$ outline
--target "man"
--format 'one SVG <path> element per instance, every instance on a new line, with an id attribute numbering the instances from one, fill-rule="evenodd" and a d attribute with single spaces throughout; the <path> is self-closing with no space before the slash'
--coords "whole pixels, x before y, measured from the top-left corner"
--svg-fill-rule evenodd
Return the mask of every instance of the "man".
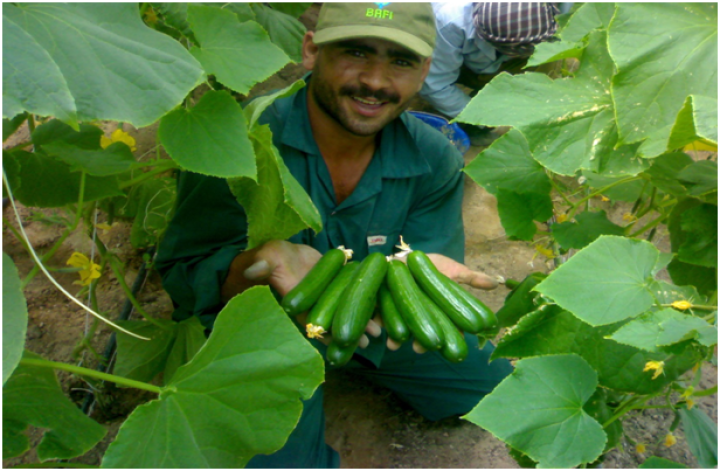
<path id="1" fill-rule="evenodd" d="M 517 73 L 521 71 L 538 43 L 552 39 L 557 27 L 554 17 L 557 13 L 569 11 L 572 3 L 462 2 L 438 2 L 432 4 L 436 18 L 437 40 L 429 73 L 419 95 L 445 117 L 452 119 L 459 115 L 472 98 L 457 87 L 457 83 L 467 86 L 475 93 L 500 72 Z M 491 133 L 492 129 L 459 123 L 460 127 L 467 133 L 473 145 L 489 145 L 496 136 Z"/>
<path id="2" fill-rule="evenodd" d="M 497 286 L 495 279 L 463 266 L 464 240 L 461 209 L 463 180 L 461 156 L 443 135 L 403 111 L 420 88 L 428 70 L 435 38 L 434 18 L 429 4 L 394 3 L 388 4 L 327 3 L 321 8 L 316 31 L 306 33 L 303 44 L 303 66 L 312 71 L 306 87 L 292 96 L 277 101 L 262 115 L 261 122 L 271 127 L 274 143 L 291 173 L 308 192 L 323 218 L 323 229 L 318 235 L 307 229 L 285 241 L 272 241 L 246 252 L 247 228 L 245 213 L 230 192 L 225 180 L 186 173 L 179 178 L 177 211 L 160 248 L 157 265 L 165 287 L 177 305 L 176 320 L 196 314 L 209 328 L 223 303 L 254 284 L 268 284 L 283 296 L 302 279 L 324 252 L 341 244 L 354 250 L 353 260 L 361 260 L 371 252 L 392 253 L 401 236 L 415 248 L 430 254 L 439 269 L 456 280 L 487 289 Z M 478 348 L 477 337 L 466 336 L 472 353 L 463 363 L 452 366 L 436 353 L 417 354 L 409 343 L 397 348 L 372 320 L 367 327 L 371 342 L 345 367 L 390 389 L 431 420 L 467 412 L 512 370 L 506 361 L 487 362 L 493 347 Z M 255 456 L 248 467 L 338 467 L 338 454 L 325 444 L 321 388 L 305 404 L 301 420 L 281 450 L 269 456 Z M 312 343 L 324 354 L 325 345 L 313 339 Z"/>

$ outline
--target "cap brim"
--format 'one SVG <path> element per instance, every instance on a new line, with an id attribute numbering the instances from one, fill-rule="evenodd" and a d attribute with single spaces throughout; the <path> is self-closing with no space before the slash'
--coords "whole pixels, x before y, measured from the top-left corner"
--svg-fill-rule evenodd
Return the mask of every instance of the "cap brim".
<path id="1" fill-rule="evenodd" d="M 423 57 L 430 57 L 433 51 L 433 47 L 412 34 L 396 29 L 378 26 L 359 25 L 353 26 L 329 27 L 316 32 L 313 37 L 313 42 L 319 44 L 354 38 L 369 37 L 383 39 L 394 42 L 406 48 Z"/>

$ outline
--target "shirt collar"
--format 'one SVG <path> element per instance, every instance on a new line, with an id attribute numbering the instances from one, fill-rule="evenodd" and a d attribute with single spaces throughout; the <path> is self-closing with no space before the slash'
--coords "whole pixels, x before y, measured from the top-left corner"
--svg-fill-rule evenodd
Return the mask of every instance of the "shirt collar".
<path id="1" fill-rule="evenodd" d="M 381 162 L 382 178 L 409 178 L 430 172 L 430 167 L 412 136 L 408 122 L 412 117 L 405 111 L 401 116 L 390 123 L 381 131 L 379 145 L 375 155 Z M 281 138 L 282 144 L 293 147 L 305 153 L 319 155 L 319 150 L 313 136 L 307 111 L 307 85 L 297 92 L 292 99 L 292 105 L 289 110 Z M 308 82 L 309 76 L 304 79 Z"/>

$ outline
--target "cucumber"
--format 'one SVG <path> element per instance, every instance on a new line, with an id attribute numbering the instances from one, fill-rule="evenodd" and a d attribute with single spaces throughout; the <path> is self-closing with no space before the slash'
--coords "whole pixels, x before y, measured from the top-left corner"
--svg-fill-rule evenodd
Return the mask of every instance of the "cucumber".
<path id="1" fill-rule="evenodd" d="M 476 333 L 486 335 L 495 336 L 499 331 L 499 327 L 497 317 L 490 308 L 468 291 L 445 275 L 442 275 L 448 285 L 451 292 L 459 299 L 463 300 L 464 303 L 472 308 L 478 315 L 481 319 L 483 327 Z"/>
<path id="2" fill-rule="evenodd" d="M 361 262 L 359 267 L 350 281 L 348 288 L 342 295 L 332 322 L 332 333 L 334 341 L 341 346 L 346 347 L 357 343 L 374 311 L 378 290 L 385 276 L 388 264 L 385 256 L 380 253 L 374 253 L 369 255 Z"/>
<path id="3" fill-rule="evenodd" d="M 281 302 L 281 307 L 290 315 L 297 315 L 310 309 L 318 299 L 349 258 L 347 251 L 341 246 L 340 248 L 332 249 L 325 253 L 317 263 L 295 287 L 284 296 Z"/>
<path id="4" fill-rule="evenodd" d="M 496 316 L 501 327 L 507 327 L 516 324 L 521 317 L 535 309 L 534 295 L 538 293 L 530 291 L 541 281 L 548 276 L 540 272 L 536 272 L 529 275 L 515 286 L 506 298 L 503 307 L 497 311 Z M 506 286 L 509 286 L 506 280 Z"/>
<path id="5" fill-rule="evenodd" d="M 453 293 L 453 288 L 459 285 L 441 273 L 435 266 L 426 254 L 420 251 L 412 251 L 407 258 L 407 264 L 412 274 L 421 288 L 446 314 L 461 330 L 474 334 L 479 332 L 487 327 L 484 320 L 486 316 L 481 312 L 482 308 L 475 303 L 469 303 Z"/>
<path id="6" fill-rule="evenodd" d="M 434 318 L 425 307 L 421 295 L 421 291 L 407 266 L 399 260 L 393 260 L 388 263 L 387 280 L 387 285 L 397 308 L 418 343 L 428 350 L 439 350 L 443 344 L 442 330 Z"/>
<path id="7" fill-rule="evenodd" d="M 360 265 L 358 262 L 348 262 L 340 271 L 325 290 L 310 311 L 306 321 L 306 325 L 321 326 L 327 333 L 332 325 L 332 321 L 343 292 L 349 285 L 351 279 Z"/>
<path id="8" fill-rule="evenodd" d="M 436 304 L 425 293 L 421 291 L 421 296 L 428 310 L 433 316 L 442 330 L 444 343 L 440 351 L 441 355 L 447 360 L 454 363 L 458 363 L 464 360 L 468 354 L 468 347 L 463 334 Z"/>
<path id="9" fill-rule="evenodd" d="M 389 290 L 386 283 L 382 283 L 378 292 L 378 304 L 380 307 L 381 317 L 389 337 L 399 343 L 405 342 L 410 337 L 410 332 L 406 324 L 403 320 L 392 298 L 392 295 Z"/>
<path id="10" fill-rule="evenodd" d="M 358 345 L 356 344 L 345 347 L 340 346 L 336 342 L 332 341 L 328 346 L 326 353 L 326 359 L 331 366 L 337 367 L 342 366 L 349 362 L 353 355 Z"/>

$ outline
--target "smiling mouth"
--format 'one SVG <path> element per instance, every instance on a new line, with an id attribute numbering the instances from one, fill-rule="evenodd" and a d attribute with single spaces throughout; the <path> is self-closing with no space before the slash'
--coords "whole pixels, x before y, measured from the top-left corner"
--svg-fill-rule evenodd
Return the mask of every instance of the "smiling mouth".
<path id="1" fill-rule="evenodd" d="M 365 105 L 373 106 L 377 106 L 385 104 L 387 102 L 382 101 L 378 101 L 370 99 L 358 97 L 359 96 L 355 96 L 351 97 L 356 101 Z"/>

